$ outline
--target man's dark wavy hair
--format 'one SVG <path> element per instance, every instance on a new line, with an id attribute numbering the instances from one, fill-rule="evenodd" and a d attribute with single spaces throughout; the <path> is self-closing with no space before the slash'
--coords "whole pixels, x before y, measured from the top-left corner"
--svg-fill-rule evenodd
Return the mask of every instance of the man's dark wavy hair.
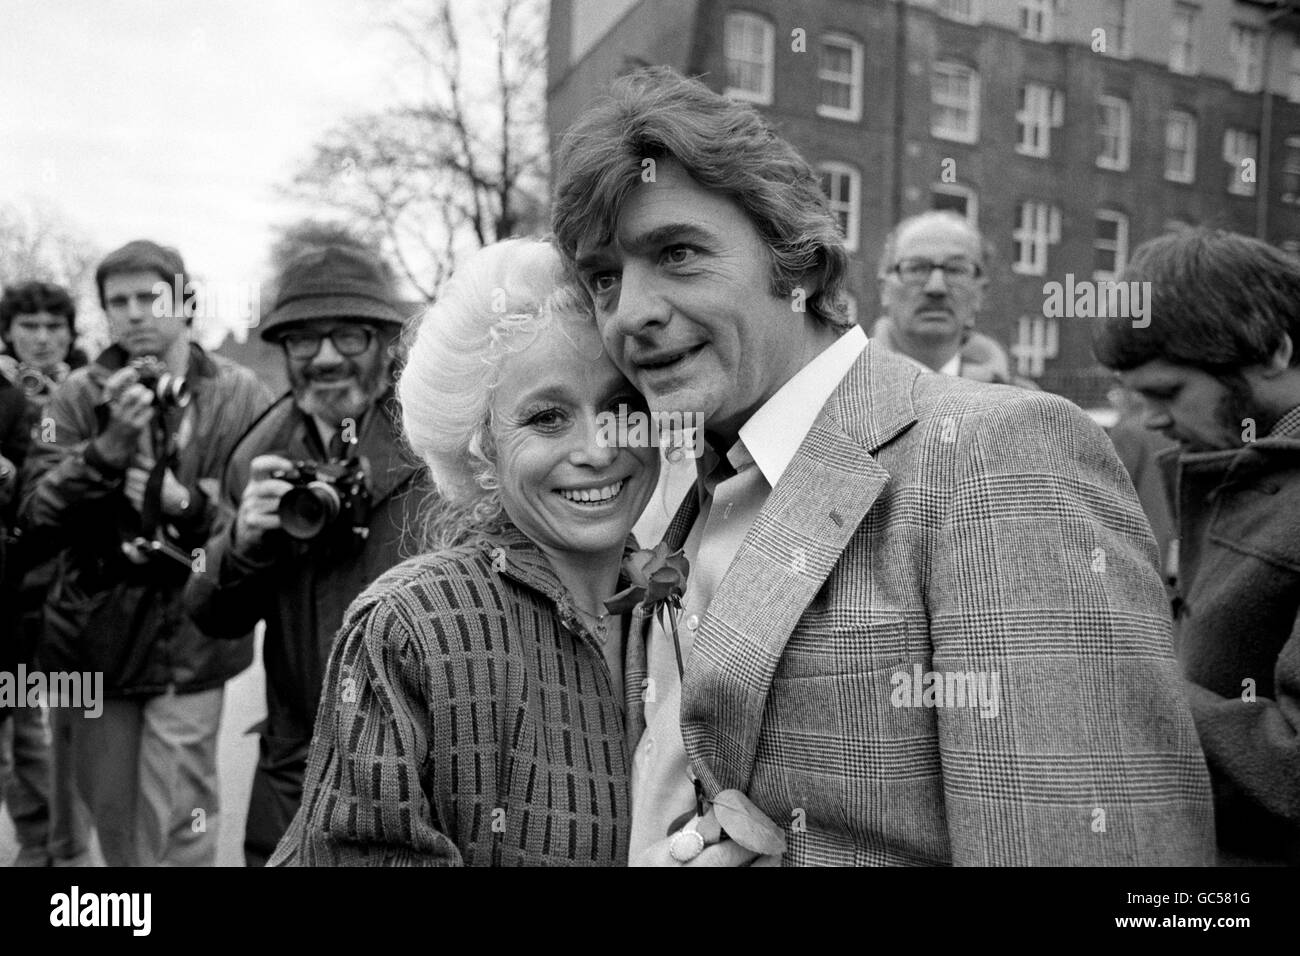
<path id="1" fill-rule="evenodd" d="M 1158 359 L 1224 376 L 1238 369 L 1265 363 L 1277 350 L 1284 334 L 1289 335 L 1295 348 L 1290 364 L 1300 364 L 1300 260 L 1260 240 L 1221 230 L 1194 228 L 1152 239 L 1138 247 L 1118 281 L 1151 282 L 1150 325 L 1134 329 L 1132 317 L 1111 317 L 1094 325 L 1093 344 L 1098 361 L 1110 368 L 1124 372 Z"/>
<path id="2" fill-rule="evenodd" d="M 0 334 L 7 338 L 13 320 L 20 315 L 33 315 L 43 313 L 65 318 L 70 332 L 75 336 L 76 332 L 75 322 L 76 308 L 74 301 L 65 289 L 57 284 L 36 280 L 6 286 L 0 300 Z"/>
<path id="3" fill-rule="evenodd" d="M 643 159 L 674 160 L 700 185 L 728 197 L 742 207 L 771 254 L 771 293 L 784 298 L 800 285 L 807 290 L 807 309 L 824 323 L 842 328 L 851 326 L 841 292 L 848 261 L 844 241 L 812 167 L 789 142 L 777 135 L 754 108 L 728 99 L 667 67 L 648 67 L 617 79 L 608 97 L 586 111 L 565 134 L 559 147 L 552 224 L 558 246 L 571 271 L 580 241 L 595 239 L 602 244 L 612 239 L 621 205 L 642 181 Z"/>

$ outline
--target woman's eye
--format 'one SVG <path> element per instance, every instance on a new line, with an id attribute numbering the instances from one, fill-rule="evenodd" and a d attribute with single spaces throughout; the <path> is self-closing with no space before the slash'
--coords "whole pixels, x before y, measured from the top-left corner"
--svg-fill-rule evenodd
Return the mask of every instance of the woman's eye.
<path id="1" fill-rule="evenodd" d="M 604 294 L 612 289 L 616 281 L 616 276 L 611 273 L 601 273 L 592 277 L 591 282 L 591 286 L 594 292 L 598 294 Z"/>
<path id="2" fill-rule="evenodd" d="M 534 414 L 528 419 L 528 424 L 543 430 L 552 430 L 563 424 L 564 417 L 561 411 L 557 409 L 547 409 Z"/>

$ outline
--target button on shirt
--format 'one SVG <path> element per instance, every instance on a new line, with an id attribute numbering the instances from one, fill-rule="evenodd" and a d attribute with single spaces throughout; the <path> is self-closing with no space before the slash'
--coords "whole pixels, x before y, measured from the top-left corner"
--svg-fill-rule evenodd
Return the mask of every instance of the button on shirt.
<path id="1" fill-rule="evenodd" d="M 698 465 L 696 493 L 700 495 L 701 510 L 682 548 L 691 565 L 677 631 L 683 660 L 688 668 L 695 637 L 707 619 L 708 604 L 753 523 L 830 396 L 865 348 L 867 337 L 856 325 L 796 374 L 741 427 L 738 439 L 724 459 L 707 445 Z M 648 685 L 645 702 L 646 730 L 637 747 L 632 772 L 633 815 L 630 859 L 666 837 L 670 823 L 694 807 L 694 791 L 680 725 L 680 685 L 671 629 L 665 619 L 652 625 L 647 648 Z"/>

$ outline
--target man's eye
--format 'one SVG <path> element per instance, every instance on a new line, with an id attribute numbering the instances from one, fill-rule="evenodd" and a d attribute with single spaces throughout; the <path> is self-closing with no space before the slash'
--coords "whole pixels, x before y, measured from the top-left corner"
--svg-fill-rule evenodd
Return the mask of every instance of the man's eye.
<path id="1" fill-rule="evenodd" d="M 668 264 L 675 265 L 681 265 L 687 263 L 693 258 L 695 251 L 692 247 L 685 245 L 679 245 L 666 248 L 663 257 Z"/>

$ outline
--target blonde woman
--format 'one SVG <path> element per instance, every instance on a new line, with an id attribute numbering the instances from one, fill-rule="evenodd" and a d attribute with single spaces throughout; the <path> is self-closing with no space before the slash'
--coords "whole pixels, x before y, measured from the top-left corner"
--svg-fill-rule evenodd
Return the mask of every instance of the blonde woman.
<path id="1" fill-rule="evenodd" d="M 303 804 L 271 863 L 307 865 L 624 865 L 628 856 L 630 754 L 636 737 L 625 701 L 640 692 L 640 676 L 625 676 L 626 620 L 605 613 L 603 601 L 618 590 L 621 559 L 634 542 L 629 532 L 657 483 L 658 449 L 609 447 L 601 438 L 604 415 L 642 406 L 639 396 L 608 358 L 581 298 L 561 285 L 559 259 L 549 243 L 512 239 L 483 249 L 461 268 L 419 326 L 399 386 L 405 432 L 445 502 L 428 519 L 429 553 L 401 564 L 375 582 L 351 607 L 332 654 L 309 760 Z"/>

